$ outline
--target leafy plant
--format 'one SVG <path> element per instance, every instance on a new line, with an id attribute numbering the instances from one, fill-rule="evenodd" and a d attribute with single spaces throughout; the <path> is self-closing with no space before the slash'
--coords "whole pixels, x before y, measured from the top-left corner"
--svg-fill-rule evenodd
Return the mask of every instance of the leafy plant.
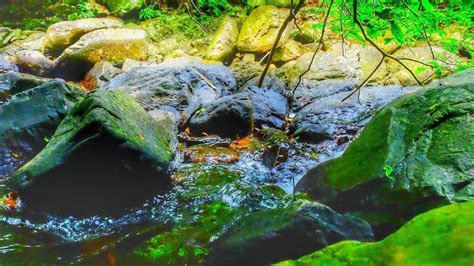
<path id="1" fill-rule="evenodd" d="M 223 12 L 230 11 L 232 8 L 230 4 L 229 4 L 227 0 L 198 0 L 198 7 L 203 10 L 212 14 L 216 16 L 220 16 Z"/>
<path id="2" fill-rule="evenodd" d="M 163 16 L 163 14 L 161 10 L 153 8 L 154 7 L 145 7 L 145 8 L 139 11 L 139 20 L 147 20 Z"/>

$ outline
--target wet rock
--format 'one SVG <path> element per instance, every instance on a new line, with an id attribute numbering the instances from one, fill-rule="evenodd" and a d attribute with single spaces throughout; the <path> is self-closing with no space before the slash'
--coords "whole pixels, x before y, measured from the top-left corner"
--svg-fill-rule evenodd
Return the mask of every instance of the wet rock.
<path id="1" fill-rule="evenodd" d="M 122 72 L 120 69 L 116 68 L 110 63 L 106 61 L 102 61 L 95 64 L 93 68 L 87 73 L 83 81 L 81 81 L 81 85 L 87 89 L 91 90 L 105 86 L 111 80 L 116 76 Z"/>
<path id="2" fill-rule="evenodd" d="M 120 28 L 124 25 L 120 20 L 116 19 L 100 18 L 87 18 L 71 21 L 62 21 L 54 24 L 48 27 L 43 43 L 42 50 L 45 54 L 50 55 L 55 57 L 60 55 L 62 51 L 80 39 L 85 34 L 96 30 L 110 28 Z"/>
<path id="3" fill-rule="evenodd" d="M 230 94 L 236 90 L 236 83 L 232 72 L 227 68 L 220 64 L 204 64 L 201 59 L 193 57 L 187 57 L 183 58 L 169 59 L 154 67 L 143 67 L 135 68 L 112 79 L 106 89 L 111 90 L 124 89 L 147 110 L 157 109 L 159 106 L 168 105 L 176 108 L 180 111 L 184 110 L 188 104 L 194 104 L 207 103 L 216 100 L 222 96 Z"/>
<path id="4" fill-rule="evenodd" d="M 349 81 L 342 81 L 325 80 L 317 82 L 303 82 L 298 86 L 294 92 L 293 96 L 293 100 L 291 102 L 291 106 L 292 110 L 297 111 L 301 110 L 304 107 L 318 100 L 332 95 L 339 94 L 341 95 L 346 94 L 348 95 L 355 87 L 353 83 Z M 292 95 L 293 89 L 294 91 L 294 86 L 288 86 L 286 94 Z"/>
<path id="5" fill-rule="evenodd" d="M 384 107 L 369 123 L 358 139 L 352 142 L 341 157 L 324 163 L 311 171 L 296 184 L 298 191 L 306 192 L 313 198 L 343 212 L 351 211 L 360 212 L 372 218 L 367 221 L 379 226 L 379 235 L 383 236 L 400 226 L 400 220 L 411 218 L 416 214 L 448 202 L 473 200 L 473 188 L 472 177 L 474 173 L 474 150 L 473 121 L 474 103 L 473 68 L 436 83 L 429 87 L 398 99 Z M 389 222 L 390 230 L 385 230 L 386 222 L 376 217 L 385 217 Z"/>
<path id="6" fill-rule="evenodd" d="M 31 78 L 23 75 L 13 75 L 6 77 L 0 75 L 0 79 L 9 79 L 11 85 L 10 92 L 13 96 L 8 102 L 0 105 L 0 176 L 4 176 L 11 173 L 15 169 L 30 159 L 44 147 L 48 139 L 54 132 L 61 121 L 76 102 L 82 97 L 82 93 L 76 88 L 68 85 L 61 81 L 48 81 Z M 44 84 L 37 87 L 36 86 L 44 82 Z"/>
<path id="7" fill-rule="evenodd" d="M 199 136 L 204 133 L 209 134 L 215 134 L 225 138 L 225 137 L 234 138 L 249 135 L 253 129 L 252 102 L 249 96 L 245 94 L 239 93 L 232 95 L 223 97 L 213 102 L 202 105 L 194 110 L 193 114 L 187 119 L 186 125 L 194 136 Z"/>
<path id="8" fill-rule="evenodd" d="M 292 60 L 297 59 L 301 56 L 303 52 L 302 50 L 301 43 L 298 42 L 290 39 L 289 40 L 276 50 L 273 60 L 276 62 L 287 62 Z"/>
<path id="9" fill-rule="evenodd" d="M 285 118 L 287 114 L 289 109 L 288 102 L 286 98 L 280 94 L 272 90 L 260 88 L 254 86 L 249 88 L 242 92 L 243 93 L 248 95 L 252 103 L 253 107 L 253 118 L 255 127 L 273 127 L 283 129 L 285 125 Z"/>
<path id="10" fill-rule="evenodd" d="M 32 50 L 24 50 L 16 53 L 14 60 L 18 66 L 21 72 L 39 76 L 44 77 L 49 77 L 51 73 L 54 63 L 43 55 L 41 52 Z"/>
<path id="11" fill-rule="evenodd" d="M 350 94 L 344 91 L 321 98 L 302 108 L 295 116 L 292 126 L 294 130 L 294 134 L 300 136 L 300 140 L 314 143 L 318 143 L 325 140 L 334 138 L 339 135 L 346 135 L 344 134 L 354 135 L 367 124 L 371 117 L 386 104 L 399 97 L 416 91 L 417 87 L 409 87 L 403 88 L 399 86 L 388 86 L 384 87 L 371 87 L 363 88 L 360 95 L 360 104 L 357 95 L 355 95 L 343 102 L 341 101 Z"/>
<path id="12" fill-rule="evenodd" d="M 309 252 L 323 248 L 331 244 L 344 240 L 351 240 L 368 241 L 372 240 L 372 230 L 366 222 L 350 216 L 338 214 L 328 207 L 317 203 L 306 201 L 298 201 L 285 208 L 280 208 L 252 213 L 241 219 L 216 241 L 211 245 L 211 255 L 207 260 L 207 265 L 268 265 L 279 261 L 285 258 L 296 258 Z"/>
<path id="13" fill-rule="evenodd" d="M 391 60 L 387 64 L 388 69 L 392 75 L 390 82 L 394 84 L 401 84 L 402 86 L 417 85 L 417 83 L 408 71 L 395 61 Z M 394 56 L 401 58 L 406 58 L 419 61 L 424 63 L 433 61 L 433 58 L 429 46 L 423 47 L 413 47 L 401 49 L 394 53 Z M 432 48 L 434 53 L 437 58 L 442 58 L 443 62 L 439 61 L 438 62 L 442 67 L 446 67 L 446 71 L 442 72 L 444 76 L 454 72 L 454 66 L 460 61 L 459 57 L 447 51 L 440 47 L 434 46 Z M 403 60 L 406 66 L 416 73 L 419 80 L 422 81 L 428 81 L 434 78 L 433 71 L 431 68 L 419 63 L 407 60 Z"/>
<path id="14" fill-rule="evenodd" d="M 285 93 L 285 84 L 278 78 L 274 76 L 266 76 L 263 82 L 262 87 L 263 88 L 274 91 L 275 92 L 282 95 Z M 251 79 L 241 86 L 240 89 L 242 91 L 248 89 L 253 86 L 257 86 L 258 81 L 260 77 L 256 77 Z"/>
<path id="15" fill-rule="evenodd" d="M 231 57 L 235 53 L 237 40 L 238 39 L 239 31 L 238 26 L 236 20 L 228 16 L 226 16 L 222 21 L 219 27 L 215 33 L 210 43 L 207 51 L 206 58 L 211 60 L 222 61 Z"/>
<path id="16" fill-rule="evenodd" d="M 245 54 L 240 58 L 235 58 L 232 63 L 229 67 L 235 74 L 238 89 L 246 83 L 256 77 L 262 72 L 263 68 L 259 63 L 255 61 L 255 54 Z"/>
<path id="17" fill-rule="evenodd" d="M 68 80 L 73 80 L 77 81 L 82 79 L 87 72 L 92 68 L 94 64 L 103 61 L 109 61 L 117 63 L 124 62 L 126 58 L 137 60 L 145 60 L 147 57 L 148 46 L 145 31 L 141 30 L 127 29 L 103 29 L 91 32 L 84 35 L 74 44 L 68 47 L 55 62 L 55 76 Z"/>
<path id="18" fill-rule="evenodd" d="M 173 155 L 174 135 L 167 129 L 174 127 L 157 122 L 124 92 L 95 91 L 89 94 L 69 112 L 46 147 L 28 163 L 14 173 L 8 181 L 10 185 L 18 190 L 22 199 L 29 208 L 65 215 L 113 214 L 123 212 L 125 208 L 141 204 L 153 194 L 165 188 L 170 181 L 168 168 Z"/>
<path id="19" fill-rule="evenodd" d="M 18 72 L 18 66 L 16 66 L 16 65 L 5 58 L 1 56 L 0 57 L 0 74 L 11 72 Z"/>
<path id="20" fill-rule="evenodd" d="M 469 265 L 474 259 L 472 249 L 473 239 L 471 235 L 466 233 L 474 229 L 474 200 L 465 203 L 453 204 L 427 212 L 417 216 L 399 230 L 382 241 L 371 243 L 363 243 L 355 241 L 347 241 L 335 244 L 315 253 L 305 256 L 294 261 L 285 261 L 274 265 L 280 266 L 293 265 L 312 265 L 316 266 L 331 265 L 406 265 L 410 264 L 417 265 L 443 264 L 462 265 Z M 449 248 L 445 247 L 449 244 Z"/>
<path id="21" fill-rule="evenodd" d="M 7 101 L 14 95 L 18 93 L 38 86 L 48 82 L 50 80 L 37 77 L 32 75 L 21 73 L 14 72 L 10 72 L 5 74 L 0 74 L 0 104 L 1 104 Z"/>
<path id="22" fill-rule="evenodd" d="M 270 128 L 264 128 L 259 131 L 258 134 L 260 138 L 264 142 L 264 146 L 262 156 L 263 164 L 268 167 L 272 168 L 279 165 L 287 160 L 289 156 L 290 140 L 288 136 L 282 131 L 278 129 Z"/>
<path id="23" fill-rule="evenodd" d="M 237 43 L 237 47 L 239 51 L 248 52 L 266 52 L 270 50 L 276 38 L 278 31 L 289 12 L 289 9 L 283 8 L 278 8 L 274 6 L 263 6 L 255 9 L 252 12 L 244 23 L 240 32 Z M 281 38 L 280 42 L 283 43 L 288 39 L 293 24 L 290 23 Z"/>

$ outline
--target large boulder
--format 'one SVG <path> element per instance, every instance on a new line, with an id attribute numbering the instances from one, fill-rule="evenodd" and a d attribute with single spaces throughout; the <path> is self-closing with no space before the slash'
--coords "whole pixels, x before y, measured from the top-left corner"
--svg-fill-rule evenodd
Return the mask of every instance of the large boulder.
<path id="1" fill-rule="evenodd" d="M 229 58 L 234 54 L 236 49 L 236 45 L 239 33 L 239 29 L 236 20 L 228 16 L 226 16 L 222 21 L 219 27 L 215 33 L 211 41 L 207 50 L 206 58 L 210 60 L 222 61 Z"/>
<path id="2" fill-rule="evenodd" d="M 14 59 L 15 62 L 21 72 L 39 76 L 44 77 L 48 77 L 52 69 L 53 69 L 54 63 L 43 55 L 41 52 L 33 50 L 23 50 L 17 52 Z"/>
<path id="3" fill-rule="evenodd" d="M 198 58 L 192 57 L 181 57 L 183 58 L 168 59 L 155 67 L 142 67 L 134 68 L 112 79 L 106 89 L 109 90 L 125 90 L 147 110 L 156 109 L 160 106 L 165 105 L 170 105 L 177 108 L 179 111 L 183 111 L 188 104 L 196 104 L 212 102 L 225 95 L 233 93 L 236 89 L 236 84 L 234 76 L 230 70 L 221 64 L 206 64 Z"/>
<path id="4" fill-rule="evenodd" d="M 373 243 L 363 243 L 355 241 L 344 241 L 293 261 L 285 261 L 274 265 L 281 266 L 312 265 L 316 266 L 333 265 L 470 265 L 474 259 L 474 239 L 470 233 L 474 230 L 474 200 L 465 203 L 453 204 L 427 212 L 414 218 L 395 233 L 381 241 Z"/>
<path id="5" fill-rule="evenodd" d="M 474 82 L 473 78 L 474 68 L 441 81 L 429 87 L 400 98 L 389 104 L 375 115 L 357 140 L 353 141 L 341 157 L 323 164 L 312 170 L 297 183 L 297 190 L 306 193 L 313 198 L 343 212 L 350 211 L 361 212 L 373 224 L 380 223 L 383 231 L 382 219 L 389 217 L 397 217 L 389 219 L 392 228 L 401 225 L 398 223 L 434 206 L 457 201 L 472 200 L 474 196 L 474 185 L 472 177 L 474 173 Z"/>
<path id="6" fill-rule="evenodd" d="M 382 55 L 376 49 L 371 46 L 352 45 L 349 47 L 344 46 L 344 52 L 342 52 L 343 43 L 335 43 L 326 51 L 320 51 L 316 54 L 309 70 L 303 77 L 303 81 L 315 82 L 325 80 L 349 81 L 355 84 L 361 84 L 367 78 L 380 62 Z M 295 84 L 302 73 L 306 72 L 313 58 L 313 51 L 302 55 L 289 71 L 290 80 L 292 84 Z M 385 80 L 387 75 L 386 65 L 383 61 L 379 68 L 369 80 L 368 84 L 381 84 Z"/>
<path id="7" fill-rule="evenodd" d="M 99 18 L 86 18 L 73 21 L 62 21 L 54 24 L 49 27 L 43 40 L 43 44 L 42 49 L 45 54 L 56 56 L 60 55 L 62 51 L 80 39 L 85 34 L 99 29 L 114 28 L 119 28 L 123 26 L 123 24 L 119 19 Z"/>
<path id="8" fill-rule="evenodd" d="M 170 181 L 168 170 L 173 154 L 174 136 L 170 129 L 174 128 L 172 120 L 164 120 L 157 122 L 124 92 L 95 91 L 89 94 L 69 112 L 46 147 L 30 161 L 14 173 L 8 180 L 9 186 L 19 191 L 21 198 L 29 208 L 65 215 L 83 215 L 103 213 L 112 214 L 121 212 L 126 208 L 142 203 L 154 193 L 163 189 Z M 171 124 L 166 126 L 165 121 Z"/>
<path id="9" fill-rule="evenodd" d="M 70 80 L 81 80 L 89 69 L 90 70 L 95 63 L 102 61 L 110 61 L 116 63 L 124 62 L 128 58 L 136 60 L 143 60 L 147 58 L 148 48 L 145 31 L 136 29 L 104 29 L 91 32 L 84 35 L 74 44 L 68 47 L 55 62 L 55 76 Z"/>
<path id="10" fill-rule="evenodd" d="M 198 106 L 191 114 L 186 122 L 185 126 L 189 128 L 191 133 L 196 136 L 199 136 L 204 133 L 207 134 L 215 134 L 224 137 L 236 138 L 249 135 L 253 129 L 252 104 L 250 97 L 246 94 L 239 93 L 232 95 L 223 97 L 213 102 Z"/>
<path id="11" fill-rule="evenodd" d="M 363 88 L 360 92 L 360 97 L 355 95 L 342 102 L 343 99 L 348 96 L 350 92 L 344 90 L 345 86 L 339 86 L 340 91 L 318 99 L 307 105 L 298 112 L 295 117 L 292 126 L 294 130 L 294 134 L 300 136 L 301 140 L 316 143 L 329 139 L 335 139 L 341 135 L 354 135 L 367 124 L 371 117 L 380 109 L 391 101 L 399 97 L 416 91 L 417 87 L 408 87 L 404 88 L 399 86 L 371 87 Z M 327 93 L 331 89 L 322 89 L 321 94 Z"/>
<path id="12" fill-rule="evenodd" d="M 338 214 L 325 205 L 307 201 L 298 201 L 285 208 L 268 209 L 250 214 L 237 221 L 226 233 L 213 243 L 210 251 L 211 255 L 207 261 L 209 265 L 268 265 L 284 258 L 296 258 L 309 252 L 323 248 L 331 244 L 344 240 L 371 241 L 373 236 L 371 228 L 366 222 L 350 216 Z"/>
<path id="13" fill-rule="evenodd" d="M 447 51 L 440 47 L 434 46 L 431 47 L 425 46 L 413 47 L 401 49 L 395 52 L 394 56 L 401 58 L 404 64 L 416 74 L 418 79 L 425 82 L 429 81 L 435 77 L 433 69 L 423 64 L 424 63 L 428 63 L 434 61 L 433 56 L 431 51 L 433 51 L 435 57 L 441 59 L 437 61 L 438 64 L 446 69 L 441 74 L 445 76 L 446 75 L 454 72 L 456 64 L 460 59 L 458 56 Z M 416 85 L 417 83 L 410 73 L 402 66 L 398 63 L 392 60 L 389 60 L 387 66 L 388 70 L 391 74 L 390 82 L 394 84 L 400 84 L 403 86 Z"/>
<path id="14" fill-rule="evenodd" d="M 271 49 L 283 22 L 289 13 L 289 9 L 283 8 L 278 8 L 274 6 L 261 6 L 252 11 L 252 12 L 244 23 L 240 32 L 237 43 L 238 50 L 245 52 L 267 52 Z M 279 43 L 284 43 L 289 37 L 292 25 L 291 23 L 284 32 Z"/>
<path id="15" fill-rule="evenodd" d="M 4 176 L 11 173 L 15 169 L 30 159 L 43 148 L 61 121 L 76 102 L 82 98 L 82 93 L 76 88 L 68 85 L 62 81 L 47 81 L 18 76 L 8 75 L 8 77 L 0 76 L 0 78 L 10 81 L 10 88 L 9 92 L 14 96 L 7 97 L 8 102 L 0 106 L 0 159 L 2 163 L 0 165 L 0 176 Z M 44 84 L 37 87 L 36 86 L 44 82 Z"/>

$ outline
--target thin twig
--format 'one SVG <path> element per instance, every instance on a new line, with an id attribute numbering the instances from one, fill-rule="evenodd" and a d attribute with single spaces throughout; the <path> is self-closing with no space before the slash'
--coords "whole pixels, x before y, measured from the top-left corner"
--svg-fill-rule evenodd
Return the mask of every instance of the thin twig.
<path id="1" fill-rule="evenodd" d="M 366 83 L 370 82 L 369 81 L 376 72 L 378 70 L 385 59 L 385 55 L 384 57 L 383 55 L 380 61 L 373 71 L 370 74 L 360 85 L 347 96 L 341 101 L 343 102 L 349 98 L 357 92 L 361 92 L 360 91 Z M 360 102 L 360 94 L 358 98 L 359 104 Z"/>
<path id="2" fill-rule="evenodd" d="M 188 14 L 192 20 L 196 23 L 207 33 L 208 33 L 207 29 L 196 19 L 193 17 L 195 16 L 193 16 L 188 4 L 186 3 L 184 3 L 185 6 L 188 13 Z"/>
<path id="3" fill-rule="evenodd" d="M 257 86 L 260 87 L 262 86 L 263 82 L 268 71 L 273 58 L 275 52 L 278 47 L 279 42 L 286 28 L 290 21 L 292 21 L 294 17 L 298 12 L 304 4 L 304 0 L 299 0 L 298 4 L 293 8 L 293 0 L 291 0 L 290 8 L 291 7 L 288 17 L 287 15 L 287 17 L 283 22 L 277 34 L 275 42 L 274 42 L 271 50 L 266 62 L 265 68 L 263 70 L 258 81 Z"/>
<path id="4" fill-rule="evenodd" d="M 318 45 L 315 51 L 312 56 L 310 63 L 307 68 L 303 73 L 299 75 L 298 80 L 298 81 L 292 92 L 292 96 L 294 96 L 296 89 L 298 88 L 302 81 L 303 76 L 310 71 L 312 65 L 315 59 L 316 55 L 320 49 L 321 48 L 324 36 L 327 23 L 334 0 L 331 0 L 331 1 L 328 8 L 327 13 L 325 17 L 323 22 L 323 26 L 320 38 L 318 41 Z"/>

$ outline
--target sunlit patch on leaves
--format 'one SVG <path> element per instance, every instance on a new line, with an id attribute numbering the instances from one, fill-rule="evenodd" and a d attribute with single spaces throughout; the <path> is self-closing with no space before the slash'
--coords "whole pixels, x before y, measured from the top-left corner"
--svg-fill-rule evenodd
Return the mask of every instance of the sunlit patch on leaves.
<path id="1" fill-rule="evenodd" d="M 383 168 L 384 169 L 386 178 L 390 180 L 390 181 L 394 181 L 394 177 L 392 176 L 394 169 L 390 166 L 386 164 L 385 164 Z"/>

